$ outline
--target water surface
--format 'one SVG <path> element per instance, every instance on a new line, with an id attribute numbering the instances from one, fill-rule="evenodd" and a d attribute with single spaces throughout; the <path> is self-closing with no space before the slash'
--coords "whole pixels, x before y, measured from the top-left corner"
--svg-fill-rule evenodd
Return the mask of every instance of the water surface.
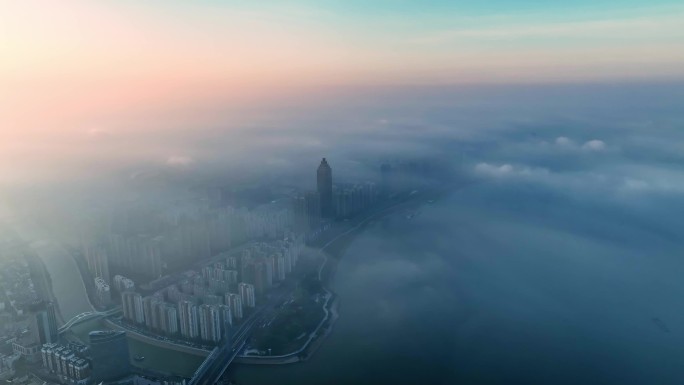
<path id="1" fill-rule="evenodd" d="M 648 226 L 649 220 L 634 213 L 629 221 L 611 211 L 610 204 L 598 211 L 593 206 L 561 196 L 545 196 L 523 190 L 503 195 L 497 186 L 483 184 L 462 190 L 433 205 L 425 204 L 417 216 L 409 220 L 403 211 L 377 222 L 355 240 L 340 262 L 334 285 L 341 299 L 340 317 L 331 336 L 307 363 L 277 367 L 235 366 L 234 377 L 240 384 L 278 383 L 283 384 L 454 384 L 579 384 L 678 384 L 684 374 L 684 306 L 677 306 L 684 297 L 684 264 L 679 243 L 661 235 L 659 229 Z"/>

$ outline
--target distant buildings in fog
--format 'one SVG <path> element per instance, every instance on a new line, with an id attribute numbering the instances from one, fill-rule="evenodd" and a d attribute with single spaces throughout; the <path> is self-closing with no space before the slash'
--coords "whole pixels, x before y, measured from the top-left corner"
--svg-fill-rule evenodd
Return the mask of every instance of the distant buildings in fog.
<path id="1" fill-rule="evenodd" d="M 124 290 L 121 295 L 123 319 L 127 322 L 146 329 L 151 332 L 192 341 L 216 344 L 229 334 L 230 327 L 244 318 L 245 313 L 256 306 L 259 296 L 289 275 L 295 267 L 304 246 L 303 238 L 290 235 L 280 240 L 268 242 L 254 242 L 244 247 L 240 252 L 226 255 L 221 259 L 202 268 L 200 272 L 186 271 L 184 279 L 159 290 L 152 295 L 144 297 L 139 293 L 129 290 Z M 124 282 L 124 278 L 114 280 Z"/>
<path id="2" fill-rule="evenodd" d="M 321 218 L 320 197 L 318 192 L 309 192 L 296 196 L 293 200 L 293 208 L 295 227 L 296 231 L 303 233 L 307 233 L 318 228 L 321 223 Z"/>
<path id="3" fill-rule="evenodd" d="M 243 305 L 249 308 L 253 308 L 256 306 L 255 297 L 255 290 L 254 285 L 246 283 L 239 283 L 239 292 L 241 300 Z"/>
<path id="4" fill-rule="evenodd" d="M 99 276 L 110 284 L 110 270 L 152 279 L 160 278 L 163 274 L 165 267 L 174 268 L 185 266 L 189 263 L 229 250 L 233 245 L 256 239 L 278 239 L 291 229 L 293 224 L 293 212 L 287 207 L 268 204 L 251 209 L 224 207 L 170 210 L 164 214 L 147 212 L 148 216 L 142 216 L 137 213 L 126 212 L 117 214 L 117 219 L 107 233 L 102 233 L 94 239 L 83 243 L 81 249 L 93 278 Z"/>
<path id="5" fill-rule="evenodd" d="M 88 269 L 93 277 L 101 277 L 106 283 L 110 283 L 109 262 L 107 251 L 103 247 L 88 245 L 83 248 L 83 254 L 84 254 Z"/>
<path id="6" fill-rule="evenodd" d="M 321 226 L 335 218 L 342 219 L 348 218 L 370 207 L 376 203 L 381 193 L 374 182 L 350 184 L 333 184 L 332 169 L 327 160 L 323 158 L 316 172 L 317 190 L 299 195 L 293 198 L 294 227 L 299 231 L 308 234 L 320 231 Z"/>
<path id="7" fill-rule="evenodd" d="M 375 183 L 368 182 L 363 184 L 357 184 L 339 185 L 334 189 L 333 193 L 334 207 L 336 218 L 348 218 L 362 211 L 367 209 L 372 205 L 376 203 L 379 195 Z"/>
<path id="8" fill-rule="evenodd" d="M 204 304 L 199 306 L 199 316 L 200 336 L 201 340 L 216 344 L 222 339 L 222 331 L 220 311 L 218 307 L 219 306 Z"/>
<path id="9" fill-rule="evenodd" d="M 227 293 L 225 296 L 225 301 L 226 305 L 230 308 L 233 319 L 238 320 L 236 321 L 242 320 L 243 316 L 243 305 L 242 300 L 240 295 L 235 293 Z"/>
<path id="10" fill-rule="evenodd" d="M 320 200 L 320 209 L 321 217 L 329 219 L 335 216 L 333 204 L 333 185 L 332 170 L 330 166 L 327 162 L 326 158 L 323 158 L 317 170 L 317 190 Z"/>
<path id="11" fill-rule="evenodd" d="M 94 279 L 96 294 L 96 299 L 99 306 L 106 307 L 111 304 L 111 296 L 110 287 L 103 278 L 98 276 Z"/>
<path id="12" fill-rule="evenodd" d="M 316 170 L 316 190 L 298 194 L 289 207 L 276 200 L 263 204 L 272 191 L 264 186 L 244 188 L 242 193 L 221 188 L 210 188 L 206 197 L 175 203 L 162 208 L 132 207 L 109 215 L 93 228 L 92 238 L 83 242 L 81 249 L 93 277 L 99 277 L 112 286 L 110 272 L 121 273 L 146 281 L 160 279 L 165 273 L 228 250 L 232 247 L 253 240 L 270 240 L 282 238 L 289 230 L 308 235 L 307 239 L 326 228 L 332 220 L 349 218 L 371 207 L 378 199 L 416 186 L 422 181 L 433 176 L 444 167 L 440 162 L 429 160 L 399 161 L 383 164 L 380 168 L 379 185 L 373 182 L 355 183 L 333 183 L 333 169 L 326 158 L 322 158 Z M 261 205 L 246 208 L 250 196 L 256 196 Z M 119 292 L 132 289 L 115 286 Z M 255 282 L 257 293 L 264 289 Z M 244 207 L 231 207 L 226 204 L 236 204 Z M 276 277 L 282 279 L 282 272 L 277 272 Z M 245 199 L 232 199 L 241 194 Z"/>
<path id="13" fill-rule="evenodd" d="M 115 275 L 113 281 L 114 286 L 118 292 L 131 291 L 135 290 L 135 285 L 134 281 L 128 278 L 121 275 Z"/>
<path id="14" fill-rule="evenodd" d="M 333 184 L 332 168 L 324 157 L 316 170 L 316 190 L 295 196 L 291 207 L 285 207 L 277 201 L 250 209 L 221 206 L 221 192 L 206 205 L 172 207 L 165 212 L 150 210 L 129 210 L 116 215 L 107 226 L 108 231 L 94 242 L 84 243 L 82 250 L 89 269 L 95 278 L 98 302 L 105 306 L 110 300 L 110 266 L 113 272 L 121 272 L 139 279 L 151 278 L 155 280 L 141 287 L 156 294 L 145 297 L 137 293 L 134 281 L 119 274 L 114 276 L 111 284 L 121 295 L 124 320 L 152 332 L 178 338 L 215 344 L 228 334 L 230 326 L 241 321 L 244 317 L 270 289 L 286 279 L 296 266 L 307 235 L 325 230 L 333 220 L 349 218 L 372 207 L 379 199 L 416 186 L 415 181 L 429 169 L 420 162 L 385 164 L 380 167 L 381 181 L 379 186 L 372 182 Z M 174 269 L 211 256 L 216 256 L 236 245 L 255 239 L 237 252 L 225 255 L 222 259 L 203 267 L 200 272 L 190 271 L 180 281 L 174 276 L 160 277 L 166 268 Z"/>

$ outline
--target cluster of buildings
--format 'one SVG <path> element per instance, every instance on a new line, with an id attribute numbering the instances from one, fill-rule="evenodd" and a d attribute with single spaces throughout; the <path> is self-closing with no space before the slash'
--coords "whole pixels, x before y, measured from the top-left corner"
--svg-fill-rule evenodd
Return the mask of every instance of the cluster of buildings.
<path id="1" fill-rule="evenodd" d="M 134 281 L 124 276 L 120 275 L 115 275 L 113 279 L 113 285 L 116 290 L 120 293 L 126 291 L 134 291 L 135 289 L 135 285 Z"/>
<path id="2" fill-rule="evenodd" d="M 110 285 L 110 270 L 129 273 L 147 279 L 156 279 L 163 275 L 166 268 L 174 268 L 186 265 L 190 262 L 209 257 L 227 250 L 234 245 L 253 239 L 274 239 L 282 236 L 292 226 L 293 216 L 289 209 L 278 205 L 266 204 L 252 209 L 227 207 L 175 207 L 163 213 L 147 210 L 127 211 L 118 215 L 100 235 L 96 236 L 92 242 L 83 242 L 81 250 L 93 277 L 102 277 L 106 283 Z"/>
<path id="3" fill-rule="evenodd" d="M 337 185 L 333 190 L 333 205 L 335 216 L 342 219 L 349 218 L 367 209 L 377 202 L 379 196 L 379 192 L 375 184 L 376 183 L 369 182 L 362 184 Z"/>
<path id="4" fill-rule="evenodd" d="M 12 345 L 13 353 L 25 358 L 27 362 L 37 362 L 39 359 L 40 348 L 43 344 L 56 342 L 59 338 L 55 307 L 53 303 L 38 300 L 27 307 L 27 311 L 28 327 L 13 339 Z"/>
<path id="5" fill-rule="evenodd" d="M 40 351 L 42 359 L 43 368 L 50 373 L 56 375 L 62 383 L 73 384 L 86 384 L 90 381 L 91 375 L 91 364 L 87 357 L 88 347 L 72 343 L 68 345 L 62 345 L 55 343 L 48 343 L 43 345 Z"/>
<path id="6" fill-rule="evenodd" d="M 288 199 L 246 209 L 226 206 L 220 197 L 206 205 L 196 202 L 175 205 L 167 210 L 139 209 L 124 210 L 108 220 L 103 228 L 95 229 L 93 240 L 82 244 L 81 252 L 94 284 L 94 299 L 101 308 L 111 306 L 115 292 L 121 297 L 124 322 L 139 330 L 204 345 L 217 345 L 230 338 L 232 327 L 241 322 L 265 295 L 293 272 L 310 233 L 323 231 L 333 220 L 349 218 L 371 207 L 382 197 L 415 185 L 415 181 L 430 170 L 430 165 L 416 162 L 386 164 L 381 167 L 382 183 L 333 184 L 332 169 L 324 157 L 317 170 L 317 190 L 297 195 L 290 206 Z M 12 362 L 23 356 L 29 362 L 42 363 L 46 371 L 59 378 L 60 382 L 75 385 L 132 378 L 125 332 L 101 331 L 89 333 L 89 347 L 75 344 L 60 345 L 54 304 L 38 300 L 25 258 L 0 258 L 0 326 L 21 325 L 11 340 L 13 356 L 0 355 L 0 379 L 12 370 Z M 167 271 L 179 271 L 181 267 L 214 256 L 213 261 L 196 271 L 167 275 Z M 141 384 L 163 383 L 138 376 L 135 381 Z M 146 282 L 153 281 L 138 288 L 133 280 L 121 274 Z M 227 251 L 238 245 L 244 245 L 236 251 Z M 24 324 L 4 320 L 23 320 Z"/>
<path id="7" fill-rule="evenodd" d="M 304 237 L 292 235 L 284 239 L 272 242 L 256 242 L 251 244 L 240 252 L 239 259 L 232 259 L 231 263 L 239 268 L 239 277 L 241 281 L 254 285 L 257 294 L 261 295 L 274 286 L 274 284 L 283 281 L 293 270 L 297 264 L 299 256 L 304 248 Z"/>
<path id="8" fill-rule="evenodd" d="M 77 385 L 119 380 L 131 374 L 129 350 L 125 332 L 107 330 L 109 331 L 94 331 L 89 333 L 89 346 L 79 344 L 71 342 L 65 345 L 54 343 L 44 344 L 40 350 L 43 367 L 46 371 L 58 378 L 61 383 Z"/>
<path id="9" fill-rule="evenodd" d="M 294 226 L 296 230 L 305 234 L 315 233 L 326 223 L 334 219 L 346 219 L 370 207 L 378 201 L 381 191 L 377 188 L 375 183 L 371 182 L 352 184 L 341 184 L 333 185 L 332 169 L 324 157 L 317 170 L 317 190 L 303 193 L 293 198 Z"/>
<path id="10" fill-rule="evenodd" d="M 125 290 L 123 286 L 122 299 L 123 319 L 130 324 L 141 327 L 150 332 L 197 342 L 216 344 L 229 335 L 231 326 L 243 319 L 246 313 L 257 305 L 257 298 L 284 279 L 292 272 L 304 247 L 303 237 L 289 236 L 279 240 L 270 242 L 254 242 L 247 245 L 238 252 L 220 255 L 219 260 L 205 266 L 199 271 L 187 271 L 179 282 L 166 286 L 148 297 L 132 290 Z"/>
<path id="11" fill-rule="evenodd" d="M 30 305 L 38 300 L 39 297 L 35 289 L 34 283 L 31 277 L 28 262 L 24 255 L 24 249 L 17 243 L 12 240 L 4 238 L 0 240 L 0 245 L 2 252 L 0 256 L 0 336 L 6 336 L 15 335 L 26 329 L 27 321 L 25 312 Z"/>
<path id="12" fill-rule="evenodd" d="M 16 374 L 15 365 L 15 361 L 19 359 L 19 356 L 15 354 L 9 355 L 0 353 L 0 381 L 5 381 L 11 378 Z"/>
<path id="13" fill-rule="evenodd" d="M 137 279 L 154 280 L 163 276 L 165 272 L 180 268 L 191 262 L 208 258 L 248 241 L 281 239 L 292 230 L 309 238 L 310 233 L 319 231 L 332 220 L 348 218 L 368 208 L 378 200 L 385 185 L 379 189 L 374 182 L 333 185 L 332 169 L 324 157 L 317 170 L 317 190 L 296 196 L 293 200 L 293 204 L 273 202 L 248 209 L 221 205 L 221 199 L 214 199 L 214 203 L 200 201 L 177 204 L 164 210 L 160 209 L 138 208 L 120 211 L 106 221 L 106 225 L 95 232 L 91 241 L 83 242 L 81 249 L 91 275 L 112 287 L 111 272 L 133 275 Z M 273 275 L 275 280 L 282 279 L 291 263 L 284 261 L 279 264 L 273 264 L 273 272 L 254 272 L 255 278 L 250 283 L 254 284 L 259 294 L 272 285 L 269 278 L 262 282 L 262 276 Z M 403 172 L 397 172 L 387 166 L 383 172 L 388 185 L 395 182 Z M 97 298 L 107 303 L 107 288 L 99 280 L 96 284 Z M 117 289 L 120 293 L 131 288 Z"/>
<path id="14" fill-rule="evenodd" d="M 438 159 L 412 159 L 381 164 L 381 179 L 380 194 L 383 196 L 389 196 L 395 193 L 412 189 L 420 186 L 426 183 L 430 184 L 432 180 L 439 179 L 450 172 L 447 164 Z"/>
<path id="15" fill-rule="evenodd" d="M 210 297 L 205 298 L 206 303 L 200 303 L 201 301 L 185 299 L 173 302 L 171 296 L 165 296 L 160 293 L 144 297 L 139 293 L 129 291 L 122 294 L 123 319 L 129 323 L 145 329 L 150 332 L 197 342 L 217 344 L 229 333 L 229 329 L 234 321 L 234 315 L 238 320 L 243 313 L 241 300 L 235 300 L 227 293 L 225 303 L 221 297 L 215 300 Z"/>
<path id="16" fill-rule="evenodd" d="M 96 300 L 98 304 L 103 307 L 108 307 L 111 303 L 111 292 L 110 287 L 103 278 L 98 276 L 94 279 L 96 295 Z"/>

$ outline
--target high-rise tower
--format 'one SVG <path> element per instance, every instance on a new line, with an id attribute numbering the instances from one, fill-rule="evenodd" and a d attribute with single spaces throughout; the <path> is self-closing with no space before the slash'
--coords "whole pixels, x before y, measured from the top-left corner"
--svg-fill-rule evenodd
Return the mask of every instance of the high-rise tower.
<path id="1" fill-rule="evenodd" d="M 332 170 L 325 158 L 323 158 L 317 170 L 317 189 L 320 199 L 320 206 L 321 216 L 324 218 L 331 218 L 334 216 L 333 207 L 332 184 Z"/>
<path id="2" fill-rule="evenodd" d="M 92 362 L 92 375 L 94 382 L 109 381 L 116 380 L 130 375 L 129 351 L 126 333 L 121 331 L 106 330 L 108 331 L 93 331 L 89 333 L 90 351 Z"/>
<path id="3" fill-rule="evenodd" d="M 30 324 L 37 341 L 41 344 L 52 343 L 57 342 L 58 336 L 58 331 L 55 308 L 53 303 L 44 301 L 37 301 L 29 306 L 30 316 Z"/>

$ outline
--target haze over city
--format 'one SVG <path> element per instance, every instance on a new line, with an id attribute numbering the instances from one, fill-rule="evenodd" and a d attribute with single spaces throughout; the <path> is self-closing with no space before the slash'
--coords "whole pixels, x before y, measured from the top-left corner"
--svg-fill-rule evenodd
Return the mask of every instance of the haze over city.
<path id="1" fill-rule="evenodd" d="M 684 295 L 682 248 L 684 173 L 684 7 L 676 1 L 413 1 L 81 1 L 57 2 L 30 0 L 0 2 L 0 299 L 0 378 L 22 383 L 229 384 L 678 384 L 684 374 Z"/>

